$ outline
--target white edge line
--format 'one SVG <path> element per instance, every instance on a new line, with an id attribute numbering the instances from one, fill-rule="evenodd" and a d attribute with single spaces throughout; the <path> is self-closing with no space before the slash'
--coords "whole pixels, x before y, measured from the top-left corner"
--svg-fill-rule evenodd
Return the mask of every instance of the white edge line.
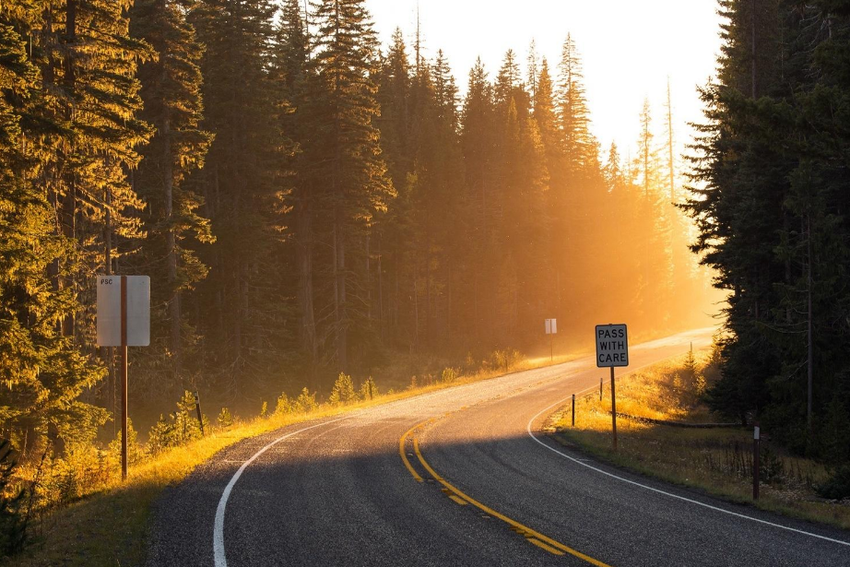
<path id="1" fill-rule="evenodd" d="M 657 493 L 709 509 L 743 519 L 815 538 L 850 547 L 850 543 L 794 528 L 774 523 L 714 506 L 640 483 L 611 473 L 581 461 L 547 444 L 532 433 L 532 423 L 545 412 L 570 400 L 572 396 L 568 396 L 546 407 L 531 418 L 527 425 L 527 433 L 534 441 L 549 450 L 577 464 L 614 479 Z M 589 391 L 596 390 L 596 385 L 575 394 L 577 397 Z M 651 365 L 647 365 L 628 372 L 630 374 Z"/>
<path id="2" fill-rule="evenodd" d="M 347 416 L 320 423 L 291 432 L 276 439 L 266 445 L 258 451 L 249 459 L 243 463 L 232 477 L 226 486 L 218 503 L 215 517 L 213 538 L 214 560 L 215 567 L 227 567 L 224 544 L 224 523 L 225 511 L 228 500 L 234 486 L 248 466 L 266 451 L 278 443 L 288 438 L 303 432 L 350 418 L 352 415 Z"/>

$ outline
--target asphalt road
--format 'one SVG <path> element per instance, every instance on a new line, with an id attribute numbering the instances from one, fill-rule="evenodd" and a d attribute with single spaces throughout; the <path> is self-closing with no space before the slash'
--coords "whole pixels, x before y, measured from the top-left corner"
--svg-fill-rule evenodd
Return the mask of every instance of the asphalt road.
<path id="1" fill-rule="evenodd" d="M 607 369 L 596 369 L 592 356 L 572 362 L 448 389 L 330 419 L 295 425 L 233 445 L 200 467 L 181 484 L 167 491 L 156 508 L 148 565 L 238 567 L 275 565 L 348 566 L 516 566 L 521 565 L 596 566 L 850 566 L 850 533 L 777 516 L 748 507 L 723 503 L 694 491 L 674 487 L 601 464 L 550 441 L 542 430 L 546 419 L 569 395 L 597 386 Z M 631 347 L 629 369 L 618 369 L 618 375 L 686 351 L 691 340 L 696 348 L 710 342 L 710 330 L 701 330 Z"/>

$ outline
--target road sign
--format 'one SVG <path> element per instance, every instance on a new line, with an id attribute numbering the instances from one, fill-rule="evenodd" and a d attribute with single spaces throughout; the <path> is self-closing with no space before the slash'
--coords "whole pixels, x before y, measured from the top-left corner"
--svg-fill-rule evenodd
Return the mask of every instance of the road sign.
<path id="1" fill-rule="evenodd" d="M 101 347 L 120 346 L 150 346 L 150 276 L 131 276 L 99 275 L 97 279 L 97 345 Z M 122 302 L 122 280 L 126 280 L 126 343 L 122 344 L 122 324 L 121 320 Z"/>
<path id="2" fill-rule="evenodd" d="M 150 342 L 150 278 L 146 276 L 131 276 L 99 275 L 97 279 L 97 345 L 101 347 L 120 347 L 121 389 L 121 455 L 122 479 L 127 479 L 128 471 L 128 346 L 148 346 Z"/>
<path id="3" fill-rule="evenodd" d="M 597 367 L 623 367 L 628 366 L 628 350 L 627 327 L 625 324 L 612 324 L 610 325 L 598 325 L 595 327 L 596 331 L 596 345 Z"/>
<path id="4" fill-rule="evenodd" d="M 557 320 L 553 318 L 554 319 L 545 319 L 545 334 L 557 334 Z"/>

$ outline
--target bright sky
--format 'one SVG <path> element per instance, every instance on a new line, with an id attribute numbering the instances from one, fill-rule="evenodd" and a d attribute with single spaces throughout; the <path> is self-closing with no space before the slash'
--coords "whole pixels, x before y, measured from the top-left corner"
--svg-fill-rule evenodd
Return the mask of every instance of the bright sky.
<path id="1" fill-rule="evenodd" d="M 551 70 L 555 71 L 567 32 L 572 35 L 583 61 L 585 84 L 591 111 L 592 129 L 606 151 L 612 140 L 616 141 L 624 157 L 635 149 L 639 126 L 639 115 L 645 98 L 649 97 L 657 140 L 663 135 L 667 78 L 670 78 L 677 145 L 682 148 L 691 134 L 685 123 L 702 120 L 701 107 L 696 91 L 713 74 L 720 43 L 718 35 L 720 19 L 716 14 L 716 0 L 582 0 L 524 0 L 516 2 L 478 0 L 366 0 L 383 44 L 387 44 L 395 28 L 400 26 L 411 49 L 416 27 L 416 8 L 418 3 L 425 56 L 432 59 L 441 48 L 450 62 L 461 91 L 465 92 L 469 71 L 479 54 L 491 79 L 495 78 L 506 50 L 513 49 L 525 63 L 531 39 L 535 39 L 537 54 L 547 57 Z"/>

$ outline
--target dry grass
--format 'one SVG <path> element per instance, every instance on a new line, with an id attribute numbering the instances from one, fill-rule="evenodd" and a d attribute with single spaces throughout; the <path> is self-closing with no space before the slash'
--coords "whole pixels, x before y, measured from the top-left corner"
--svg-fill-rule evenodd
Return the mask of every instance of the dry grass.
<path id="1" fill-rule="evenodd" d="M 554 437 L 566 445 L 579 448 L 603 460 L 673 483 L 697 488 L 738 503 L 752 503 L 752 431 L 748 429 L 702 429 L 673 427 L 617 417 L 618 452 L 612 450 L 610 385 L 606 384 L 602 402 L 597 391 L 576 401 L 576 427 L 572 428 L 569 406 L 553 417 Z M 687 369 L 685 357 L 678 357 L 617 380 L 617 412 L 660 420 L 700 423 L 719 422 L 698 399 L 699 375 L 712 373 L 712 369 L 705 370 L 709 353 L 698 353 L 696 357 L 696 376 L 691 376 Z M 763 439 L 760 496 L 755 506 L 795 517 L 827 523 L 850 530 L 850 505 L 824 500 L 815 494 L 812 486 L 827 479 L 828 473 L 824 466 L 812 461 L 793 456 Z"/>
<path id="2" fill-rule="evenodd" d="M 556 364 L 575 359 L 577 355 L 531 360 L 519 359 L 512 353 L 507 356 L 494 356 L 492 361 L 480 364 L 473 370 L 456 369 L 450 373 L 441 372 L 421 373 L 419 377 L 412 377 L 407 384 L 396 382 L 401 391 L 390 390 L 372 400 L 334 407 L 323 404 L 316 410 L 308 413 L 277 415 L 234 424 L 228 428 L 214 431 L 206 437 L 165 451 L 129 469 L 129 480 L 125 484 L 112 475 L 107 482 L 90 488 L 84 498 L 46 515 L 33 525 L 33 542 L 22 554 L 0 561 L 0 565 L 15 565 L 23 567 L 48 566 L 123 566 L 144 565 L 147 549 L 147 533 L 150 526 L 152 505 L 166 487 L 180 482 L 197 466 L 213 457 L 218 451 L 243 439 L 259 435 L 291 424 L 335 415 L 418 395 L 461 384 L 479 381 L 514 372 Z"/>

